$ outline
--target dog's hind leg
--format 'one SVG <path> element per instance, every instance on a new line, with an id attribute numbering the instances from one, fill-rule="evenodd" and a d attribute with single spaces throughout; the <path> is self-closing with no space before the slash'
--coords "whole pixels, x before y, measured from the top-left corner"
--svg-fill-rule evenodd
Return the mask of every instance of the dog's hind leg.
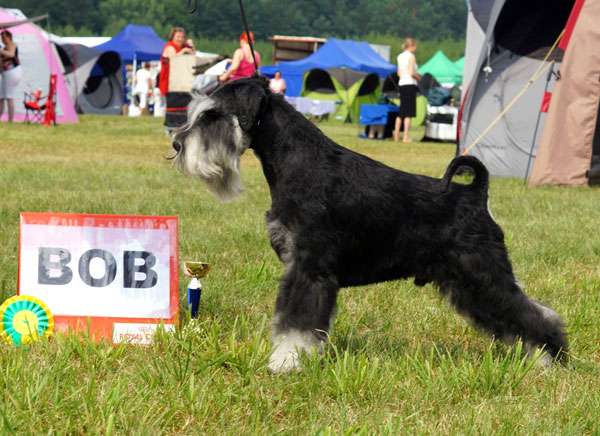
<path id="1" fill-rule="evenodd" d="M 322 274 L 308 273 L 295 266 L 291 266 L 282 280 L 276 304 L 276 310 L 273 327 L 273 350 L 268 367 L 271 372 L 287 372 L 300 369 L 299 358 L 301 352 L 309 353 L 320 352 L 327 337 L 339 287 L 335 279 Z"/>
<path id="2" fill-rule="evenodd" d="M 440 282 L 441 291 L 449 296 L 451 302 L 459 312 L 468 318 L 476 326 L 488 332 L 496 338 L 512 343 L 518 338 L 522 339 L 529 354 L 541 348 L 557 361 L 565 358 L 568 347 L 564 325 L 561 319 L 553 310 L 530 298 L 521 290 L 512 273 L 505 269 L 501 271 L 497 265 L 487 267 L 480 263 L 481 269 L 464 271 L 451 280 Z M 541 363 L 548 364 L 552 360 L 544 353 Z"/>

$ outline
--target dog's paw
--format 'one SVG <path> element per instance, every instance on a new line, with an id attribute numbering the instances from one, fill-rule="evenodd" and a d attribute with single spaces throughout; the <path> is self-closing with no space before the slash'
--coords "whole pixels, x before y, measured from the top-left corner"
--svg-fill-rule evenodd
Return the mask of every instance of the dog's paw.
<path id="1" fill-rule="evenodd" d="M 553 358 L 547 353 L 543 352 L 539 359 L 536 361 L 536 365 L 541 368 L 548 368 L 553 367 L 555 362 Z"/>
<path id="2" fill-rule="evenodd" d="M 268 368 L 271 373 L 287 373 L 301 370 L 300 359 L 300 353 L 311 354 L 315 352 L 320 352 L 322 345 L 322 341 L 318 340 L 312 332 L 293 329 L 275 334 L 273 338 L 274 349 L 269 361 Z"/>
<path id="3" fill-rule="evenodd" d="M 532 344 L 526 343 L 525 348 L 527 354 L 530 359 L 535 359 L 535 366 L 542 369 L 552 367 L 555 361 L 545 350 Z"/>
<path id="4" fill-rule="evenodd" d="M 268 368 L 269 372 L 276 374 L 279 373 L 288 373 L 301 370 L 299 354 L 296 350 L 284 350 L 280 347 L 275 350 L 271 356 L 269 361 Z"/>

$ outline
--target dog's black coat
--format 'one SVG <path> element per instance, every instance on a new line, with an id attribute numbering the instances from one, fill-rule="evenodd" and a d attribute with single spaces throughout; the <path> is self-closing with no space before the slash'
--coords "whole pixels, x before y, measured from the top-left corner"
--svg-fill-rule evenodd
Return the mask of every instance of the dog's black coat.
<path id="1" fill-rule="evenodd" d="M 500 339 L 511 340 L 520 337 L 529 344 L 544 347 L 554 357 L 562 356 L 568 348 L 562 322 L 555 313 L 527 297 L 517 284 L 505 246 L 503 233 L 487 210 L 488 173 L 484 166 L 474 157 L 459 157 L 452 161 L 443 179 L 415 175 L 396 170 L 336 144 L 280 97 L 271 94 L 261 79 L 239 80 L 220 88 L 211 97 L 219 106 L 203 115 L 214 122 L 233 113 L 251 140 L 250 146 L 260 160 L 270 189 L 272 205 L 267 217 L 272 246 L 286 267 L 276 305 L 277 330 L 296 329 L 318 333 L 328 331 L 339 288 L 412 277 L 418 286 L 433 282 L 458 310 L 476 325 Z M 451 182 L 454 173 L 461 166 L 470 167 L 476 174 L 470 186 Z"/>

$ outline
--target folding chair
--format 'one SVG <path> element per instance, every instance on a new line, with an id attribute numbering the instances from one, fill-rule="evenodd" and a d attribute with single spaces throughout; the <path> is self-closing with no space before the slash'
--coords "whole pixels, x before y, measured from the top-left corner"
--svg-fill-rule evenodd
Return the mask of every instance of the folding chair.
<path id="1" fill-rule="evenodd" d="M 56 74 L 51 74 L 50 77 L 48 95 L 43 97 L 42 90 L 38 89 L 31 93 L 25 92 L 23 102 L 25 109 L 25 122 L 29 123 L 34 122 L 45 125 L 56 125 L 56 114 L 55 110 L 56 102 L 56 98 L 57 78 Z"/>
<path id="2" fill-rule="evenodd" d="M 31 93 L 25 92 L 23 102 L 25 110 L 25 117 L 24 121 L 27 123 L 35 122 L 41 124 L 43 120 L 43 114 L 46 108 L 46 103 L 42 101 L 46 99 L 42 94 L 42 89 L 38 89 Z"/>

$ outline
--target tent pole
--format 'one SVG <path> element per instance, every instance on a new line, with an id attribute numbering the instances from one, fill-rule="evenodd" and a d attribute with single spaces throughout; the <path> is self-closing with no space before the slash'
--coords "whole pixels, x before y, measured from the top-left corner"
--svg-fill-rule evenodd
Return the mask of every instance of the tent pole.
<path id="1" fill-rule="evenodd" d="M 528 179 L 534 149 L 542 113 L 542 108 L 540 107 L 537 118 L 533 136 L 529 153 L 527 165 L 524 180 L 525 185 Z M 544 90 L 544 97 L 548 90 L 551 78 L 554 73 L 554 68 L 555 62 L 553 61 L 547 76 L 547 78 Z"/>
<path id="2" fill-rule="evenodd" d="M 134 97 L 134 93 L 136 84 L 137 60 L 137 53 L 134 52 L 132 71 L 131 93 L 131 97 L 130 104 L 128 109 L 128 113 L 130 113 L 133 106 L 137 106 L 135 104 Z"/>
<path id="3" fill-rule="evenodd" d="M 49 59 L 50 74 L 52 74 L 52 66 L 53 68 L 52 61 L 52 56 L 53 54 L 51 30 L 50 21 L 50 15 L 46 13 L 46 22 L 48 39 Z"/>
<path id="4" fill-rule="evenodd" d="M 134 53 L 133 63 L 132 80 L 132 99 L 133 97 L 133 91 L 135 88 L 136 82 L 137 62 L 137 54 Z"/>
<path id="5" fill-rule="evenodd" d="M 345 121 L 344 119 L 344 123 L 348 122 L 349 118 L 351 123 L 352 122 L 351 115 L 351 107 L 349 104 L 349 95 L 348 88 L 346 85 L 345 89 L 346 99 L 346 105 L 348 112 L 346 119 Z M 344 82 L 348 84 L 347 70 L 344 66 L 343 70 L 344 74 Z"/>

